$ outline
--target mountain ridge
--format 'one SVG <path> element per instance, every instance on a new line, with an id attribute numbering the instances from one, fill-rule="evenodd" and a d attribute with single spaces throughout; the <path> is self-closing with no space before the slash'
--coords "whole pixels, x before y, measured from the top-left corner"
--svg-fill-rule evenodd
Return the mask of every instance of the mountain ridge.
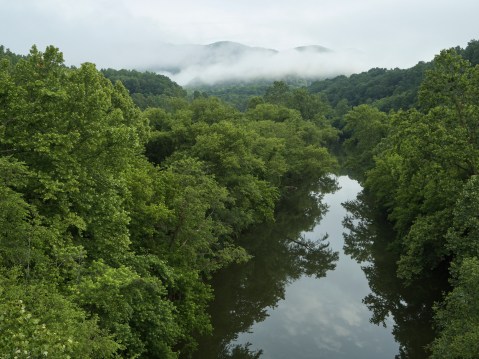
<path id="1" fill-rule="evenodd" d="M 362 68 L 355 68 L 349 58 L 355 54 L 339 52 L 318 44 L 312 44 L 299 46 L 282 50 L 264 47 L 246 45 L 242 43 L 230 41 L 219 41 L 203 45 L 195 44 L 174 45 L 170 44 L 161 47 L 161 56 L 157 61 L 153 60 L 144 70 L 152 71 L 169 77 L 183 86 L 188 86 L 194 83 L 212 84 L 217 82 L 249 80 L 259 78 L 281 78 L 291 76 L 317 79 L 340 74 L 349 74 Z"/>

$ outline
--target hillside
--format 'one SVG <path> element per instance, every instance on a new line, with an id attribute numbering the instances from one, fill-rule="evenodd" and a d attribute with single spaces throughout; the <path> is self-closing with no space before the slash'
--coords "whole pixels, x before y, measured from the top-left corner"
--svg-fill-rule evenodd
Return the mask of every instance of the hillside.
<path id="1" fill-rule="evenodd" d="M 479 238 L 478 206 L 479 200 L 479 41 L 473 40 L 464 48 L 442 50 L 431 63 L 420 63 L 410 69 L 373 69 L 350 77 L 342 76 L 298 88 L 277 80 L 248 102 L 247 110 L 242 112 L 205 93 L 195 92 L 192 100 L 180 86 L 164 76 L 130 70 L 98 70 L 93 63 L 84 63 L 79 68 L 65 66 L 62 52 L 50 45 L 43 53 L 33 46 L 28 56 L 18 56 L 0 46 L 0 298 L 0 357 L 12 357 L 19 352 L 31 357 L 74 358 L 145 357 L 174 359 L 188 356 L 196 350 L 197 335 L 208 335 L 213 329 L 207 309 L 214 295 L 208 279 L 222 268 L 251 259 L 239 237 L 254 226 L 276 221 L 281 202 L 295 198 L 298 191 L 308 195 L 293 221 L 317 221 L 321 195 L 336 188 L 332 174 L 338 174 L 338 160 L 332 152 L 342 154 L 343 168 L 365 188 L 355 201 L 344 203 L 351 214 L 344 220 L 351 233 L 345 237 L 345 249 L 355 260 L 368 263 L 364 270 L 372 292 L 363 301 L 372 312 L 372 322 L 380 323 L 391 317 L 395 322 L 392 332 L 400 346 L 401 358 L 478 358 Z M 272 265 L 281 285 L 307 274 L 322 278 L 334 265 L 336 255 L 320 241 L 309 241 L 299 230 L 287 235 L 281 230 L 280 252 L 292 254 L 294 275 L 285 275 Z M 376 210 L 394 233 L 377 236 L 365 214 Z M 402 332 L 414 333 L 421 324 L 435 329 L 434 338 L 421 338 L 421 345 L 407 341 Z M 435 279 L 443 282 L 431 288 L 419 284 Z M 416 298 L 416 294 L 435 295 L 428 303 Z M 325 252 L 332 260 L 319 266 Z M 227 312 L 241 315 L 241 305 Z M 409 287 L 415 296 L 403 295 Z M 226 358 L 238 357 L 223 350 Z M 392 288 L 381 285 L 394 280 Z"/>
<path id="2" fill-rule="evenodd" d="M 394 68 L 396 69 L 375 68 L 348 76 L 343 74 L 338 76 L 319 80 L 295 75 L 268 79 L 232 80 L 208 85 L 204 84 L 193 84 L 186 87 L 192 92 L 196 90 L 208 95 L 215 96 L 243 110 L 247 107 L 248 100 L 252 97 L 264 95 L 268 87 L 272 85 L 275 80 L 281 80 L 293 88 L 306 87 L 310 93 L 324 94 L 332 106 L 336 107 L 341 101 L 344 105 L 346 99 L 348 106 L 357 106 L 361 104 L 370 104 L 385 112 L 392 110 L 406 109 L 417 106 L 417 92 L 426 72 L 432 68 L 432 61 L 427 62 L 421 61 L 411 68 L 405 69 Z M 454 49 L 473 65 L 479 64 L 479 41 L 472 39 L 464 49 L 458 47 Z M 326 52 L 330 50 L 319 46 L 298 47 L 298 51 L 311 51 Z"/>
<path id="3" fill-rule="evenodd" d="M 186 91 L 180 86 L 165 76 L 150 72 L 141 72 L 134 70 L 117 70 L 109 68 L 101 70 L 104 76 L 110 80 L 113 84 L 117 81 L 121 81 L 128 90 L 136 105 L 142 109 L 149 107 L 158 107 L 164 104 L 165 99 L 169 97 L 175 97 L 182 98 L 186 97 Z"/>

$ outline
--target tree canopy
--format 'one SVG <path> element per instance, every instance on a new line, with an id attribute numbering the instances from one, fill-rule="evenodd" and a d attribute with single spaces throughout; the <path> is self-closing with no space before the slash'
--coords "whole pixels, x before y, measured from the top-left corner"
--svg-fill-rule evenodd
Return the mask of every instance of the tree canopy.
<path id="1" fill-rule="evenodd" d="M 355 171 L 359 170 L 367 194 L 373 198 L 373 202 L 387 214 L 387 218 L 394 226 L 395 235 L 388 244 L 398 254 L 396 274 L 406 285 L 414 286 L 421 281 L 440 276 L 444 269 L 448 269 L 453 290 L 443 299 L 437 296 L 436 317 L 437 326 L 440 330 L 430 347 L 433 358 L 470 358 L 479 356 L 475 343 L 479 322 L 471 305 L 478 298 L 476 262 L 478 251 L 475 224 L 477 212 L 475 207 L 479 152 L 478 132 L 479 112 L 479 67 L 472 65 L 461 49 L 448 49 L 436 56 L 419 87 L 417 108 L 379 115 L 370 111 L 363 123 L 356 119 L 361 106 L 355 108 L 345 116 L 345 150 L 351 152 Z M 371 298 L 370 306 L 378 308 L 383 317 L 389 312 L 380 309 L 388 300 L 381 295 Z M 475 42 L 470 42 L 467 53 L 471 52 Z M 347 245 L 352 248 L 357 247 L 352 240 Z"/>
<path id="2" fill-rule="evenodd" d="M 438 330 L 427 349 L 433 358 L 478 358 L 479 318 L 475 307 L 478 297 L 478 242 L 479 92 L 478 41 L 472 40 L 467 47 L 444 50 L 430 63 L 421 63 L 408 70 L 373 69 L 361 74 L 316 82 L 306 89 L 278 81 L 242 95 L 240 108 L 198 90 L 192 97 L 165 76 L 132 70 L 98 70 L 90 62 L 68 69 L 59 50 L 51 45 L 42 52 L 33 46 L 28 56 L 19 56 L 0 46 L 0 333 L 0 356 L 9 358 L 15 355 L 94 358 L 123 357 L 174 358 L 194 352 L 197 338 L 213 330 L 206 308 L 215 296 L 207 280 L 220 269 L 234 263 L 246 263 L 255 249 L 259 254 L 276 245 L 283 251 L 282 260 L 290 264 L 288 273 L 268 273 L 271 284 L 279 288 L 264 301 L 274 303 L 285 279 L 303 274 L 320 276 L 333 267 L 336 256 L 320 243 L 305 242 L 292 224 L 281 218 L 281 206 L 295 207 L 290 198 L 306 198 L 291 215 L 295 222 L 311 225 L 323 209 L 312 194 L 335 188 L 329 175 L 341 169 L 360 180 L 365 189 L 358 201 L 344 205 L 353 215 L 344 221 L 352 233 L 346 237 L 346 249 L 355 259 L 372 261 L 365 271 L 374 292 L 364 300 L 373 311 L 373 320 L 380 323 L 390 312 L 411 331 L 414 315 L 434 316 Z M 241 234 L 260 224 L 269 232 L 274 221 L 287 236 L 247 246 L 239 240 Z M 374 207 L 390 225 L 388 235 L 380 240 L 363 215 Z M 216 349 L 224 357 L 260 357 L 246 346 L 238 346 L 228 354 L 223 346 Z M 437 286 L 420 284 L 447 273 L 450 285 L 443 297 Z M 383 272 L 394 276 L 395 293 L 386 290 L 380 276 Z M 419 346 L 402 345 L 402 357 L 421 356 Z M 423 301 L 414 301 L 411 292 L 420 290 Z M 394 335 L 402 341 L 404 332 L 397 325 Z M 238 300 L 251 288 L 238 288 Z M 249 313 L 248 320 L 265 313 Z M 388 250 L 386 261 L 379 253 Z"/>
<path id="3" fill-rule="evenodd" d="M 305 172 L 308 176 L 307 187 L 312 190 L 329 181 L 327 175 L 336 168 L 336 162 L 324 146 L 336 133 L 330 126 L 303 118 L 298 111 L 277 105 L 242 113 L 215 98 L 200 97 L 188 103 L 183 89 L 157 74 L 120 70 L 98 71 L 94 64 L 86 63 L 77 68 L 65 67 L 61 51 L 51 45 L 43 52 L 33 47 L 29 55 L 18 58 L 3 49 L 0 70 L 0 249 L 0 356 L 13 358 L 18 352 L 33 357 L 129 357 L 174 358 L 192 352 L 196 345 L 194 337 L 212 330 L 206 308 L 212 297 L 212 290 L 205 280 L 215 271 L 233 262 L 245 262 L 250 256 L 236 240 L 239 234 L 254 224 L 273 220 L 277 202 Z M 134 103 L 134 94 L 154 97 L 147 110 L 141 111 Z"/>

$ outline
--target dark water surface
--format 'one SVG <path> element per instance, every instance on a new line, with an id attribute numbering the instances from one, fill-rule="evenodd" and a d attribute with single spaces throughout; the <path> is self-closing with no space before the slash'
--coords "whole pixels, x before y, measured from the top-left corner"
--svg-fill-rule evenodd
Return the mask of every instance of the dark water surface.
<path id="1" fill-rule="evenodd" d="M 251 349 L 264 349 L 261 358 L 296 358 L 300 359 L 313 358 L 370 358 L 393 358 L 399 348 L 391 333 L 391 321 L 387 328 L 369 323 L 372 314 L 362 302 L 363 298 L 370 293 L 368 282 L 359 264 L 343 252 L 343 234 L 345 230 L 341 223 L 347 212 L 340 203 L 355 199 L 361 188 L 357 182 L 345 177 L 339 177 L 339 184 L 341 189 L 324 197 L 323 202 L 329 206 L 328 211 L 313 231 L 305 233 L 306 238 L 315 239 L 327 233 L 331 249 L 340 253 L 334 271 L 329 271 L 325 278 L 318 278 L 303 276 L 286 287 L 284 300 L 279 302 L 277 307 L 268 309 L 269 317 L 264 321 L 255 324 L 251 329 L 251 333 L 243 333 L 239 335 L 237 343 L 251 342 Z"/>
<path id="2" fill-rule="evenodd" d="M 372 292 L 362 266 L 343 252 L 344 241 L 343 233 L 349 231 L 343 227 L 342 222 L 347 213 L 341 203 L 355 199 L 361 188 L 357 182 L 343 176 L 338 178 L 339 191 L 321 196 L 316 196 L 306 193 L 290 198 L 279 212 L 274 224 L 261 226 L 242 239 L 242 244 L 255 257 L 247 263 L 232 266 L 218 273 L 211 281 L 215 291 L 215 299 L 210 308 L 214 330 L 213 335 L 199 339 L 200 347 L 194 358 L 250 358 L 275 359 L 290 358 L 303 359 L 322 358 L 331 359 L 354 358 L 374 359 L 394 358 L 399 352 L 399 346 L 392 333 L 393 327 L 397 336 L 397 326 L 386 314 L 395 310 L 385 307 L 385 327 L 369 323 L 373 315 L 362 300 Z M 397 295 L 392 300 L 386 299 L 386 304 L 407 306 L 401 296 Z M 328 238 L 322 242 L 317 240 L 327 234 Z M 408 313 L 414 319 L 415 312 Z M 314 241 L 321 244 L 313 246 Z M 361 264 L 367 267 L 367 262 Z"/>

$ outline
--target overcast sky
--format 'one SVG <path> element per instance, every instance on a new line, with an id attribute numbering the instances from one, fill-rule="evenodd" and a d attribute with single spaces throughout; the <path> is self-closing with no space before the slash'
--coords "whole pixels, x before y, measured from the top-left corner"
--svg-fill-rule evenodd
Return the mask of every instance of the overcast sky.
<path id="1" fill-rule="evenodd" d="M 361 67 L 407 68 L 422 60 L 428 61 L 441 49 L 456 46 L 466 46 L 469 40 L 479 38 L 479 0 L 473 0 L 254 0 L 85 0 L 0 0 L 0 43 L 18 53 L 26 54 L 33 43 L 42 48 L 52 43 L 63 52 L 67 64 L 76 65 L 86 61 L 93 62 L 100 67 L 131 67 L 141 68 L 162 57 L 161 44 L 205 44 L 225 40 L 240 42 L 247 45 L 273 48 L 281 50 L 304 45 L 321 45 L 342 52 L 361 54 Z M 348 61 L 355 62 L 355 57 L 351 56 Z"/>

